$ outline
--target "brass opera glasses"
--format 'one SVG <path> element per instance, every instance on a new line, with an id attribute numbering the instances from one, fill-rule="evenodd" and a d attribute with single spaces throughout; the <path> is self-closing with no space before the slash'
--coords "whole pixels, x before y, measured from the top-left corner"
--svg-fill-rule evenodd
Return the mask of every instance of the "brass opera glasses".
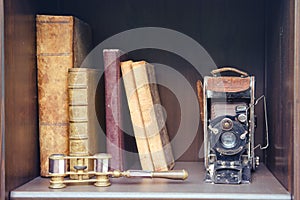
<path id="1" fill-rule="evenodd" d="M 49 173 L 51 177 L 50 184 L 49 188 L 56 189 L 64 188 L 69 183 L 94 183 L 95 186 L 100 187 L 106 187 L 111 185 L 109 178 L 111 177 L 114 178 L 125 177 L 129 178 L 131 177 L 154 178 L 162 178 L 180 180 L 185 180 L 188 176 L 187 171 L 183 170 L 179 170 L 163 171 L 159 172 L 153 171 L 135 170 L 119 171 L 120 170 L 109 171 L 109 160 L 112 155 L 104 153 L 100 153 L 93 156 L 80 156 L 74 157 L 66 156 L 62 154 L 54 154 L 49 157 Z M 94 160 L 94 171 L 83 171 L 88 167 L 84 165 L 84 159 L 90 159 Z M 67 159 L 77 159 L 77 164 L 78 165 L 74 166 L 75 171 L 67 171 Z M 64 178 L 69 175 L 77 175 L 79 179 L 73 180 Z M 83 175 L 89 175 L 92 177 L 88 179 L 83 179 Z"/>

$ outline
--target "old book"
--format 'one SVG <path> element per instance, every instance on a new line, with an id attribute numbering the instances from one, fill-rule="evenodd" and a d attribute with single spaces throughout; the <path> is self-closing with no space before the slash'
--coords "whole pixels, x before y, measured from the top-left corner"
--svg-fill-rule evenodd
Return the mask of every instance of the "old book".
<path id="1" fill-rule="evenodd" d="M 151 154 L 154 167 L 155 171 L 163 171 L 168 170 L 173 168 L 175 163 L 171 145 L 165 123 L 165 119 L 161 104 L 157 86 L 156 81 L 154 66 L 144 61 L 132 63 L 132 67 L 137 91 L 140 108 L 142 114 L 144 126 Z"/>
<path id="2" fill-rule="evenodd" d="M 106 145 L 107 153 L 112 155 L 110 162 L 110 168 L 113 169 L 124 170 L 124 136 L 123 132 L 120 127 L 122 122 L 121 115 L 121 103 L 120 78 L 120 57 L 123 53 L 118 49 L 104 49 L 103 52 L 104 69 L 105 87 L 105 100 L 106 122 Z"/>
<path id="3" fill-rule="evenodd" d="M 59 16 L 37 15 L 36 19 L 37 57 L 38 83 L 39 124 L 40 144 L 40 156 L 41 176 L 48 176 L 48 156 L 55 153 L 62 153 L 67 155 L 69 151 L 68 137 L 69 129 L 67 76 L 69 68 L 75 67 L 79 67 L 91 47 L 91 32 L 89 26 L 81 21 L 71 16 Z"/>
<path id="4" fill-rule="evenodd" d="M 127 61 L 121 63 L 122 76 L 127 99 L 129 108 L 130 114 L 131 119 L 137 147 L 140 160 L 140 163 L 143 170 L 149 170 L 153 171 L 154 169 L 151 153 L 149 147 L 147 138 L 143 122 L 142 114 L 140 108 L 138 97 L 136 90 L 136 86 L 132 69 L 132 61 Z"/>
<path id="5" fill-rule="evenodd" d="M 102 150 L 104 150 L 104 146 L 101 142 L 100 136 L 101 130 L 100 125 L 97 118 L 96 106 L 96 102 L 99 98 L 97 95 L 97 88 L 100 78 L 100 70 L 95 69 L 81 68 L 69 68 L 68 79 L 69 101 L 69 119 L 70 123 L 69 136 L 69 156 L 84 156 L 93 155 L 100 152 Z M 93 162 L 91 162 L 87 159 L 83 159 L 83 165 L 88 167 L 84 171 L 93 171 Z M 76 171 L 73 166 L 77 165 L 77 159 L 70 159 L 70 171 Z M 76 175 L 71 175 L 70 178 L 76 179 L 79 177 Z M 83 178 L 89 178 L 86 174 Z"/>

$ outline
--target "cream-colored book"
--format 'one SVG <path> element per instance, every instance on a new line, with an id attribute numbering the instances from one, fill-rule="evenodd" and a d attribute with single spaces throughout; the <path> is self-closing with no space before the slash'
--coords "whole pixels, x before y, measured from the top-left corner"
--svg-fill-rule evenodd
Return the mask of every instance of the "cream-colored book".
<path id="1" fill-rule="evenodd" d="M 154 167 L 155 171 L 165 171 L 174 168 L 174 159 L 170 142 L 167 130 L 165 124 L 164 114 L 162 110 L 160 99 L 156 82 L 154 66 L 144 61 L 134 62 L 133 61 L 132 66 L 138 97 L 140 107 L 143 119 L 143 122 Z"/>
<path id="2" fill-rule="evenodd" d="M 141 121 L 144 128 L 145 134 L 147 139 L 148 147 L 149 148 L 153 165 L 155 171 L 163 171 L 171 169 L 174 167 L 174 158 L 167 130 L 165 125 L 165 121 L 164 114 L 162 109 L 156 81 L 154 67 L 148 63 L 144 61 L 138 62 L 129 62 L 132 69 L 135 90 L 137 96 L 137 100 L 136 106 L 139 105 L 139 111 L 142 119 Z M 132 122 L 138 124 L 132 116 Z"/>
<path id="3" fill-rule="evenodd" d="M 145 170 L 149 170 L 153 171 L 154 169 L 152 158 L 149 147 L 145 130 L 144 128 L 142 115 L 139 104 L 138 96 L 136 91 L 136 87 L 133 73 L 131 64 L 134 63 L 131 61 L 121 62 L 122 79 L 123 78 L 124 85 L 127 98 L 130 114 L 132 121 L 133 128 L 137 146 L 139 156 L 142 169 Z"/>

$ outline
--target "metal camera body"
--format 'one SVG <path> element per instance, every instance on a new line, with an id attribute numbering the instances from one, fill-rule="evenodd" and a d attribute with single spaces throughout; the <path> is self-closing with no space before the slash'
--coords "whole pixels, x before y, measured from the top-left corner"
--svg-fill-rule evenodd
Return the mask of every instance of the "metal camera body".
<path id="1" fill-rule="evenodd" d="M 251 179 L 251 171 L 255 169 L 256 165 L 254 151 L 254 136 L 255 122 L 254 109 L 255 77 L 235 69 L 225 68 L 212 71 L 213 76 L 208 76 L 204 77 L 203 96 L 204 102 L 204 147 L 206 174 L 205 181 L 212 183 L 235 184 L 246 183 L 250 183 Z M 240 76 L 216 76 L 220 73 L 225 71 L 233 71 L 243 75 Z"/>

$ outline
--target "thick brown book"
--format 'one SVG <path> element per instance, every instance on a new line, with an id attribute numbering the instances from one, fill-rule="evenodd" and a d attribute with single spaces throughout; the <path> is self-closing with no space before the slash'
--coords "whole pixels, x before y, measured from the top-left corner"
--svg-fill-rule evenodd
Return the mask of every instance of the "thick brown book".
<path id="1" fill-rule="evenodd" d="M 124 136 L 120 126 L 122 121 L 121 116 L 121 104 L 120 79 L 120 57 L 123 53 L 118 49 L 104 49 L 103 52 L 104 69 L 105 85 L 105 99 L 106 121 L 106 143 L 107 153 L 111 154 L 112 156 L 110 163 L 110 168 L 113 169 L 124 170 Z"/>
<path id="2" fill-rule="evenodd" d="M 165 117 L 163 112 L 157 87 L 154 66 L 144 61 L 132 63 L 132 67 L 137 91 L 140 108 L 142 114 L 144 127 L 145 129 L 154 167 L 154 170 L 159 171 L 165 171 L 173 168 L 175 163 L 171 145 L 169 137 L 165 123 Z"/>
<path id="3" fill-rule="evenodd" d="M 68 135 L 69 131 L 68 98 L 68 86 L 67 81 L 68 69 L 74 67 L 79 67 L 91 47 L 91 32 L 89 26 L 81 21 L 71 16 L 59 16 L 37 15 L 36 20 L 37 42 L 37 58 L 38 80 L 38 93 L 39 115 L 40 152 L 40 156 L 41 176 L 48 176 L 48 156 L 55 153 L 62 153 L 68 155 L 69 151 Z"/>
<path id="4" fill-rule="evenodd" d="M 139 156 L 141 166 L 143 170 L 148 170 L 153 171 L 154 169 L 152 158 L 144 126 L 143 121 L 142 114 L 140 108 L 138 97 L 136 89 L 136 86 L 132 69 L 132 61 L 127 61 L 121 63 L 122 76 L 127 99 L 133 128 L 135 138 Z"/>
<path id="5" fill-rule="evenodd" d="M 99 99 L 97 91 L 97 87 L 100 79 L 100 70 L 95 69 L 81 68 L 69 68 L 68 79 L 69 101 L 69 119 L 70 123 L 69 136 L 69 156 L 84 156 L 93 155 L 102 151 L 104 152 L 104 148 L 103 139 L 101 140 L 100 136 L 101 132 L 101 128 L 97 118 L 96 105 L 96 101 Z M 87 159 L 83 159 L 83 164 L 88 167 L 84 171 L 93 171 L 93 162 L 91 162 Z M 70 171 L 76 171 L 73 166 L 77 165 L 77 159 L 70 159 Z M 76 179 L 79 177 L 76 175 L 71 175 L 69 178 Z M 83 178 L 89 178 L 86 174 Z"/>

